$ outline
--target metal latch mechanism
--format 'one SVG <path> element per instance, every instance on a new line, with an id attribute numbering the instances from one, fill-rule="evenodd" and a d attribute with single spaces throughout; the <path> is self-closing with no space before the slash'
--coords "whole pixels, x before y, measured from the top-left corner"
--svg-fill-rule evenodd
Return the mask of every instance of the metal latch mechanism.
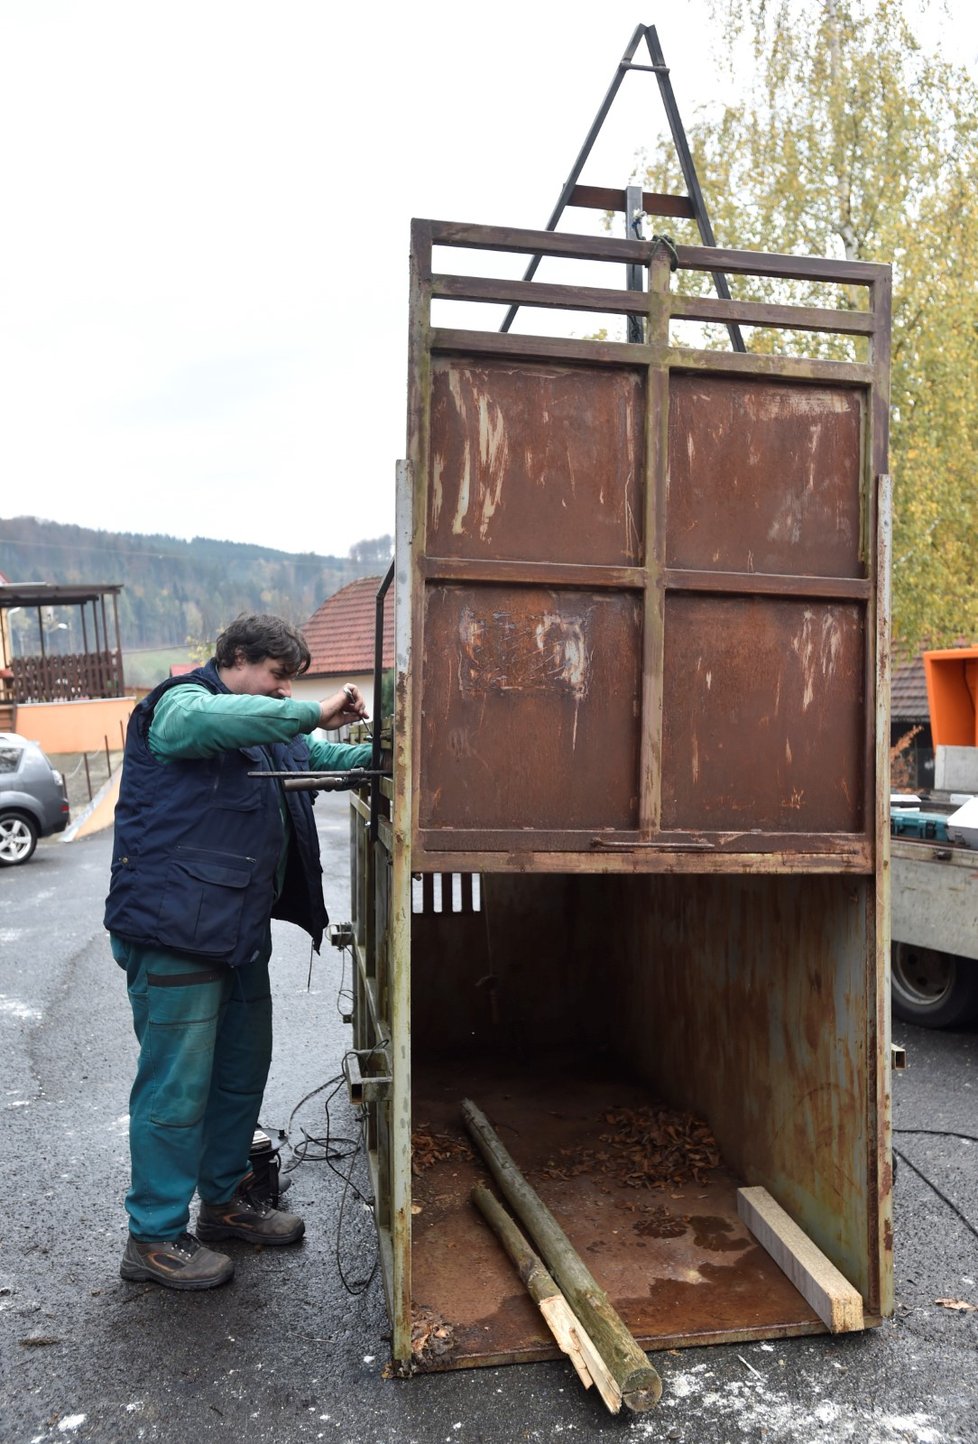
<path id="1" fill-rule="evenodd" d="M 392 1078 L 389 1054 L 386 1043 L 366 1050 L 348 1052 L 342 1059 L 342 1070 L 347 1086 L 349 1100 L 354 1106 L 387 1099 L 391 1096 Z M 381 1073 L 363 1071 L 364 1063 L 372 1067 L 377 1063 L 385 1070 Z"/>
<path id="2" fill-rule="evenodd" d="M 329 941 L 331 946 L 338 949 L 346 949 L 352 946 L 354 939 L 354 933 L 352 921 L 329 925 Z"/>

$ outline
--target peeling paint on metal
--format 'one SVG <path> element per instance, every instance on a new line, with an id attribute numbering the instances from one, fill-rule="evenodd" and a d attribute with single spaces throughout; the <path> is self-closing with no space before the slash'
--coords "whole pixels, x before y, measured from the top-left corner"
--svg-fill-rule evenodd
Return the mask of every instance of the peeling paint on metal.
<path id="1" fill-rule="evenodd" d="M 470 608 L 464 608 L 460 615 L 458 633 L 461 646 L 458 675 L 459 689 L 466 692 L 516 691 L 567 691 L 578 701 L 587 696 L 590 665 L 587 615 L 569 615 L 546 610 L 535 618 L 521 618 L 519 629 L 512 617 L 503 611 L 480 616 Z"/>
<path id="2" fill-rule="evenodd" d="M 818 672 L 823 681 L 832 676 L 838 663 L 841 645 L 839 624 L 832 608 L 825 608 L 818 622 L 811 609 L 805 609 L 802 633 L 792 640 L 791 647 L 802 664 L 804 683 L 802 710 L 807 711 L 814 699 Z"/>

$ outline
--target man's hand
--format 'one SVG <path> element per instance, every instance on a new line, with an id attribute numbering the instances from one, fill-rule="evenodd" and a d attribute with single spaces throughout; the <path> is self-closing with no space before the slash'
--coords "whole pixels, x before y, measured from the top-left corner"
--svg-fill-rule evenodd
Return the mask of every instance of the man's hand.
<path id="1" fill-rule="evenodd" d="M 368 714 L 367 706 L 358 688 L 352 684 L 347 684 L 343 689 L 320 702 L 320 726 L 327 730 L 336 729 L 344 724 L 367 719 Z"/>

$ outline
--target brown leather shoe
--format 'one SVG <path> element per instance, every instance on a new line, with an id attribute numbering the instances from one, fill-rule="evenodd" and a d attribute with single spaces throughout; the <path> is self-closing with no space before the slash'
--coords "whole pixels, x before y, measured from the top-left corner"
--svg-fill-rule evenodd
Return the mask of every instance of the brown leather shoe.
<path id="1" fill-rule="evenodd" d="M 285 1245 L 297 1242 L 304 1234 L 305 1225 L 301 1217 L 273 1208 L 267 1197 L 241 1184 L 229 1201 L 220 1204 L 200 1203 L 196 1231 L 198 1238 L 206 1242 L 229 1238 L 237 1238 L 256 1244 Z"/>
<path id="2" fill-rule="evenodd" d="M 120 1275 L 124 1280 L 136 1282 L 152 1281 L 169 1288 L 181 1290 L 199 1290 L 217 1287 L 229 1281 L 234 1273 L 234 1262 L 227 1256 L 204 1247 L 197 1239 L 187 1233 L 174 1240 L 144 1240 L 129 1236 L 120 1268 Z"/>

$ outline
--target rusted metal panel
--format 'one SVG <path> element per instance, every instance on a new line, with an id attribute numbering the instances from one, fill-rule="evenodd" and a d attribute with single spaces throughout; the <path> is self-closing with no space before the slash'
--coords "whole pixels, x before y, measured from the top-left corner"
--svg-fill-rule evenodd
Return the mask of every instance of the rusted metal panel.
<path id="1" fill-rule="evenodd" d="M 462 1083 L 526 1141 L 528 1166 L 639 1336 L 657 1346 L 821 1331 L 806 1305 L 743 1235 L 732 1198 L 737 1182 L 765 1186 L 864 1295 L 869 1315 L 892 1310 L 885 878 L 885 581 L 875 480 L 885 463 L 889 275 L 886 267 L 679 247 L 679 267 L 862 286 L 870 304 L 860 313 L 725 301 L 702 303 L 716 319 L 869 337 L 868 363 L 695 351 L 670 345 L 669 322 L 685 303 L 672 294 L 668 255 L 656 244 L 422 222 L 413 227 L 408 453 L 398 492 L 395 772 L 391 816 L 375 850 L 357 847 L 357 908 L 377 908 L 356 939 L 360 1046 L 383 1046 L 393 1077 L 391 1099 L 365 1105 L 395 1361 L 413 1364 L 412 1327 L 430 1313 L 450 1324 L 451 1346 L 426 1368 L 541 1356 L 549 1347 L 517 1281 L 468 1207 L 466 1164 L 410 1175 L 412 1122 L 450 1130 Z M 649 268 L 643 344 L 431 328 L 432 294 L 561 303 L 566 288 L 432 275 L 431 244 L 573 256 Z M 724 1162 L 695 1214 L 682 1199 L 632 1230 L 628 1196 L 580 1171 L 553 1178 L 549 1161 L 565 1146 L 601 1151 L 601 1123 L 581 1093 L 584 1063 L 601 1057 L 615 1098 L 635 1086 L 709 1120 Z M 480 887 L 458 884 L 459 912 L 447 873 L 481 871 Z M 588 287 L 580 304 L 634 309 Z"/>
<path id="2" fill-rule="evenodd" d="M 644 1349 L 825 1332 L 820 1319 L 736 1217 L 736 1176 L 721 1168 L 700 1184 L 656 1190 L 631 1186 L 598 1155 L 607 1154 L 608 1117 L 618 1110 L 648 1107 L 650 1091 L 586 1069 L 564 1075 L 524 1060 L 518 1066 L 482 1057 L 466 1069 L 466 1087 L 504 1134 L 520 1166 L 558 1220 Z M 553 1338 L 496 1240 L 468 1199 L 473 1185 L 486 1179 L 484 1170 L 467 1148 L 455 1101 L 457 1069 L 449 1062 L 429 1063 L 416 1074 L 414 1105 L 418 1134 L 434 1136 L 443 1156 L 420 1166 L 414 1181 L 413 1275 L 418 1297 L 444 1333 L 420 1358 L 421 1367 L 434 1370 L 491 1362 L 528 1361 L 558 1357 Z"/>
<path id="3" fill-rule="evenodd" d="M 425 828 L 523 829 L 523 848 L 533 849 L 535 831 L 637 827 L 638 703 L 641 674 L 641 605 L 633 593 L 594 593 L 526 587 L 434 585 L 427 587 L 424 626 L 420 823 Z"/>
<path id="4" fill-rule="evenodd" d="M 642 377 L 632 370 L 597 371 L 535 364 L 467 363 L 453 358 L 435 358 L 431 386 L 431 473 L 427 497 L 426 551 L 436 556 L 629 565 L 641 559 L 642 469 L 644 414 Z"/>
<path id="5" fill-rule="evenodd" d="M 880 1302 L 880 1265 L 874 1241 L 880 1237 L 890 1204 L 867 1185 L 877 1174 L 876 1109 L 885 1104 L 884 1059 L 868 1052 L 877 990 L 866 986 L 867 951 L 873 952 L 872 878 L 701 877 L 616 880 L 613 901 L 622 956 L 618 984 L 611 992 L 618 1013 L 612 1030 L 631 1067 L 665 1097 L 709 1119 L 728 1165 L 749 1183 L 763 1183 L 876 1310 Z"/>
<path id="6" fill-rule="evenodd" d="M 677 375 L 671 379 L 669 421 L 669 467 L 666 556 L 669 567 L 785 575 L 799 572 L 825 577 L 861 577 L 864 571 L 859 551 L 864 397 L 854 390 L 742 378 Z"/>
<path id="7" fill-rule="evenodd" d="M 662 828 L 805 833 L 861 833 L 865 827 L 864 777 L 865 641 L 863 608 L 858 605 L 765 597 L 743 598 L 683 593 L 667 598 L 663 706 Z"/>

